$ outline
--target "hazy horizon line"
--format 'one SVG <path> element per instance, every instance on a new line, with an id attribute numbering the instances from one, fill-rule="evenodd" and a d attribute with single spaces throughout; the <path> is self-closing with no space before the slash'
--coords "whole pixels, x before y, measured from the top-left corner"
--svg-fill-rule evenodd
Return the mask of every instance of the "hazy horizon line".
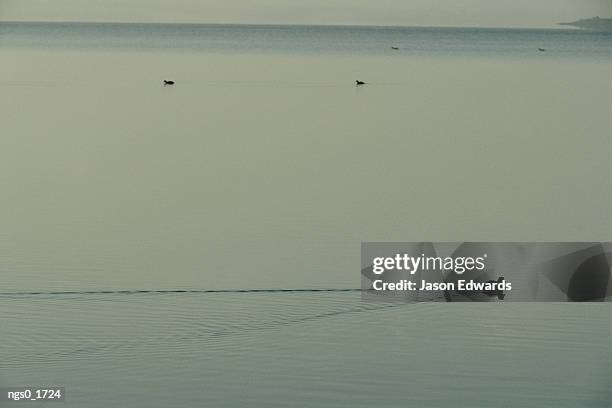
<path id="1" fill-rule="evenodd" d="M 564 25 L 571 22 L 558 22 L 549 26 L 541 25 L 524 26 L 466 25 L 409 25 L 391 24 L 387 25 L 375 24 L 333 23 L 289 23 L 257 22 L 250 23 L 246 22 L 182 22 L 160 21 L 149 21 L 97 20 L 0 20 L 0 23 L 47 24 L 99 24 L 152 25 L 197 25 L 220 26 L 248 26 L 277 27 L 360 27 L 383 28 L 453 28 L 451 29 L 464 28 L 499 29 L 543 29 L 576 30 L 581 30 L 580 28 Z"/>

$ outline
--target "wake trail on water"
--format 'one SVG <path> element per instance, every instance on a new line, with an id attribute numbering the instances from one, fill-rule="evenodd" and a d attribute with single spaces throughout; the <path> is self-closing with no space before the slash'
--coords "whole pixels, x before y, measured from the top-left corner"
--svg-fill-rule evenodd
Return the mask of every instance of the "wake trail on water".
<path id="1" fill-rule="evenodd" d="M 278 331 L 293 326 L 297 331 L 302 324 L 315 329 L 322 327 L 340 328 L 350 324 L 352 316 L 406 307 L 408 303 L 362 302 L 360 294 L 363 290 L 348 288 L 290 289 L 279 289 L 171 290 L 40 291 L 0 293 L 3 306 L 0 311 L 5 337 L 0 347 L 0 369 L 89 360 L 122 361 L 126 364 L 134 364 L 142 358 L 154 358 L 171 355 L 179 358 L 213 352 L 234 353 L 256 340 L 267 331 Z M 168 294 L 180 296 L 122 296 L 139 294 Z M 228 296 L 182 296 L 186 294 L 219 294 Z M 269 296 L 258 296 L 265 293 L 279 295 Z M 334 323 L 325 323 L 332 318 Z M 100 300 L 109 301 L 101 305 Z M 241 296 L 249 293 L 255 296 Z"/>
<path id="2" fill-rule="evenodd" d="M 175 289 L 157 290 L 153 289 L 143 290 L 136 289 L 124 290 L 94 290 L 72 291 L 34 291 L 12 292 L 0 292 L 0 296 L 52 296 L 75 295 L 126 295 L 149 294 L 204 294 L 227 293 L 303 293 L 330 292 L 363 292 L 368 290 L 356 288 L 317 288 L 311 289 L 289 288 L 280 288 L 278 289 Z"/>

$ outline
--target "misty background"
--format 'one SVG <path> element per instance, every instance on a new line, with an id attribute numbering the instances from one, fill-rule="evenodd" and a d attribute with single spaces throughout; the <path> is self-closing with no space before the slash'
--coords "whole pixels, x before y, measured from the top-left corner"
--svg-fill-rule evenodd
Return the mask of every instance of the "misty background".
<path id="1" fill-rule="evenodd" d="M 88 21 L 206 23 L 299 24 L 411 25 L 424 26 L 475 26 L 498 27 L 554 27 L 557 23 L 598 16 L 612 16 L 612 0 L 496 0 L 384 0 L 165 0 L 1 0 L 0 5 L 0 21 Z"/>

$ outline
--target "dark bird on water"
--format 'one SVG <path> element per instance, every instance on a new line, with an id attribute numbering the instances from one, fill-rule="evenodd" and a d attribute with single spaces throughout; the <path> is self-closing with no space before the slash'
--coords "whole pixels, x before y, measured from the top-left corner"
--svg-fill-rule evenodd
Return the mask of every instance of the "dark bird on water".
<path id="1" fill-rule="evenodd" d="M 542 48 L 538 48 L 539 51 L 542 52 L 546 51 L 546 49 Z"/>
<path id="2" fill-rule="evenodd" d="M 399 47 L 393 46 L 391 46 L 391 49 L 395 50 L 399 50 Z"/>
<path id="3" fill-rule="evenodd" d="M 356 80 L 356 85 L 364 85 L 365 83 L 365 82 L 358 80 Z"/>
<path id="4" fill-rule="evenodd" d="M 164 80 L 163 83 L 164 86 L 170 85 L 174 85 L 176 83 L 172 80 Z"/>
<path id="5" fill-rule="evenodd" d="M 483 291 L 484 294 L 491 297 L 496 297 L 500 300 L 504 300 L 505 296 L 505 294 L 503 290 L 498 287 L 498 289 L 493 291 L 486 291 L 488 290 Z M 487 283 L 502 285 L 506 279 L 502 276 L 497 279 L 497 281 L 493 280 L 488 280 Z"/>

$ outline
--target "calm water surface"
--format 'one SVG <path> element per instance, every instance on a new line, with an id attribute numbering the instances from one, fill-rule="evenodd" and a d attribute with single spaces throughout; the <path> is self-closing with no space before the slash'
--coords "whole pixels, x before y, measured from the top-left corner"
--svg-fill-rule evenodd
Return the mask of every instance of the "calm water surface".
<path id="1" fill-rule="evenodd" d="M 0 23 L 0 332 L 0 385 L 66 385 L 69 407 L 265 406 L 572 407 L 612 405 L 612 312 L 607 305 L 535 304 L 438 304 L 366 303 L 354 292 L 120 293 L 125 290 L 299 289 L 347 289 L 359 287 L 360 241 L 549 241 L 612 240 L 610 34 L 567 30 L 513 30 L 401 28 Z M 169 77 L 177 82 L 175 87 L 160 86 Z M 366 80 L 367 86 L 355 88 L 354 79 Z"/>

